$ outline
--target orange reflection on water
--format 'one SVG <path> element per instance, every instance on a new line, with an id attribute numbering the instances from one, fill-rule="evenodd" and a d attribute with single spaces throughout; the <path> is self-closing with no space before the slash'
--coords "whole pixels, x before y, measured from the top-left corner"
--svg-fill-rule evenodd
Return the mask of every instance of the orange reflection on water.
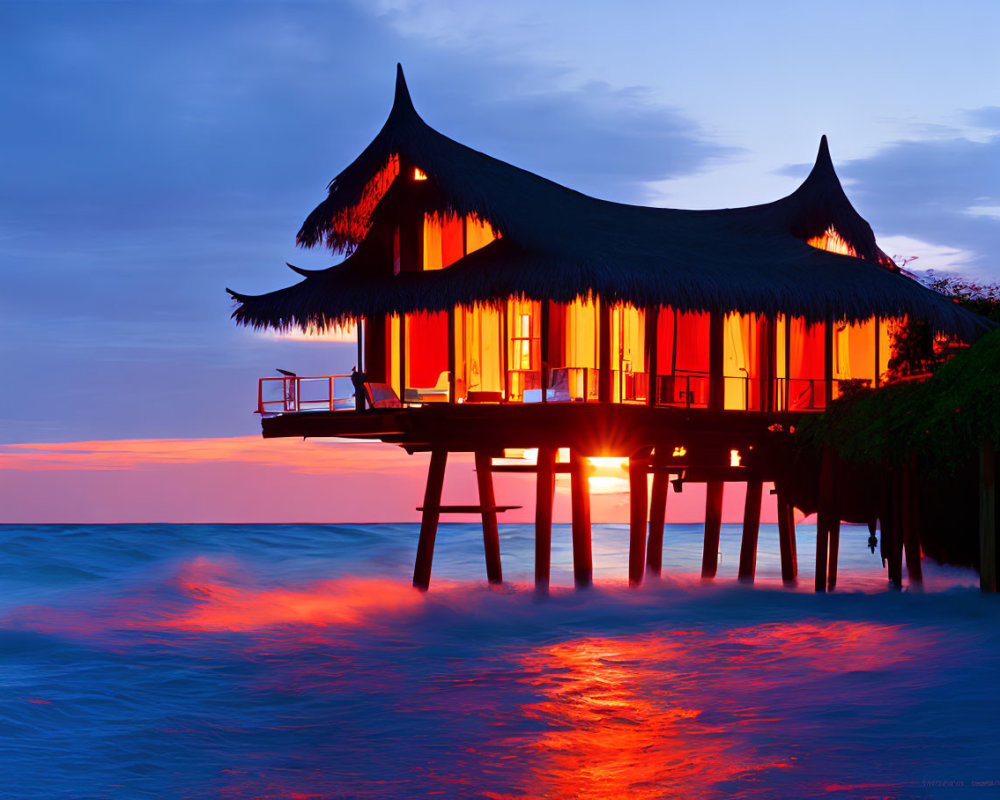
<path id="1" fill-rule="evenodd" d="M 800 702 L 815 703 L 811 688 L 831 671 L 881 670 L 898 661 L 916 657 L 934 641 L 898 627 L 861 622 L 804 621 L 789 624 L 772 623 L 717 632 L 666 632 L 631 638 L 586 637 L 529 651 L 520 661 L 544 699 L 523 709 L 526 715 L 544 721 L 549 729 L 538 738 L 519 747 L 536 763 L 525 777 L 524 797 L 691 797 L 749 791 L 770 771 L 796 771 L 801 754 L 796 743 L 794 710 Z M 822 777 L 812 775 L 798 779 L 821 789 Z"/>
<path id="2" fill-rule="evenodd" d="M 681 678 L 674 670 L 684 659 L 684 634 L 667 634 L 640 639 L 584 638 L 547 647 L 525 656 L 523 666 L 539 672 L 538 684 L 546 699 L 525 709 L 526 714 L 547 720 L 551 730 L 529 746 L 542 761 L 530 776 L 524 797 L 607 797 L 662 798 L 668 785 L 672 796 L 699 796 L 719 780 L 730 780 L 759 769 L 788 767 L 782 763 L 761 763 L 735 752 L 730 740 L 692 736 L 691 723 L 699 718 L 705 698 L 683 696 L 680 692 L 663 691 L 662 684 L 672 685 Z"/>

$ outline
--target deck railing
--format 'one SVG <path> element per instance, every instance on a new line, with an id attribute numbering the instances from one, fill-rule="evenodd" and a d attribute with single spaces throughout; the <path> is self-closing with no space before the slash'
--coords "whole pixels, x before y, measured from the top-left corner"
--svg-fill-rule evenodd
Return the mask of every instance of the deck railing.
<path id="1" fill-rule="evenodd" d="M 354 390 L 350 375 L 331 375 L 327 376 L 297 376 L 267 377 L 259 379 L 257 412 L 263 415 L 309 411 L 324 411 L 347 410 L 355 408 Z"/>
<path id="2" fill-rule="evenodd" d="M 780 378 L 764 379 L 742 376 L 724 376 L 721 381 L 722 402 L 726 410 L 798 411 L 820 411 L 826 408 L 826 388 L 824 378 Z M 711 380 L 707 373 L 690 373 L 656 376 L 654 400 L 654 405 L 689 408 L 709 408 Z M 831 389 L 833 398 L 839 397 L 843 390 L 858 385 L 858 380 L 833 380 Z"/>
<path id="3" fill-rule="evenodd" d="M 264 415 L 318 411 L 349 411 L 357 408 L 350 375 L 268 377 L 259 379 L 257 412 Z M 789 378 L 762 379 L 745 376 L 724 376 L 721 383 L 724 408 L 729 410 L 774 411 L 823 411 L 826 406 L 826 387 L 823 379 Z M 599 402 L 600 370 L 588 367 L 562 367 L 549 370 L 549 384 L 543 391 L 541 373 L 536 371 L 511 371 L 508 375 L 508 394 L 504 399 L 500 392 L 490 393 L 491 402 L 512 403 Z M 652 405 L 696 409 L 710 407 L 711 378 L 705 372 L 655 376 Z M 645 373 L 613 371 L 611 377 L 615 403 L 646 403 L 649 397 L 649 376 Z M 843 390 L 856 387 L 858 380 L 834 381 L 831 396 L 839 397 Z M 927 375 L 913 375 L 906 380 L 923 380 Z M 474 402 L 471 394 L 464 402 Z"/>

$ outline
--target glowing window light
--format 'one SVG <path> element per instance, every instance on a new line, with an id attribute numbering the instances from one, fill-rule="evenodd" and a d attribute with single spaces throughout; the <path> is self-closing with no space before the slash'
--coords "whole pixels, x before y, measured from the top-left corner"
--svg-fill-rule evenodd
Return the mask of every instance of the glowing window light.
<path id="1" fill-rule="evenodd" d="M 305 328 L 290 328 L 284 331 L 268 332 L 262 334 L 265 338 L 295 341 L 302 341 L 352 343 L 357 342 L 357 328 L 356 323 L 348 323 L 341 325 L 332 323 L 323 325 L 314 321 L 307 324 Z"/>
<path id="2" fill-rule="evenodd" d="M 628 463 L 628 458 L 618 457 L 600 457 L 592 456 L 587 458 L 591 465 L 598 468 L 624 468 Z"/>
<path id="3" fill-rule="evenodd" d="M 807 239 L 807 244 L 822 250 L 850 256 L 857 257 L 857 254 L 853 247 L 840 236 L 832 225 L 821 235 Z"/>
<path id="4" fill-rule="evenodd" d="M 677 445 L 673 450 L 672 457 L 684 457 L 687 453 L 686 447 L 682 445 Z"/>
<path id="5" fill-rule="evenodd" d="M 734 449 L 730 451 L 730 467 L 737 467 L 741 466 L 741 455 L 739 450 Z"/>
<path id="6" fill-rule="evenodd" d="M 522 314 L 519 319 L 519 327 L 517 341 L 517 355 L 515 356 L 516 368 L 522 370 L 531 370 L 531 319 L 530 315 Z"/>
<path id="7" fill-rule="evenodd" d="M 413 173 L 413 181 L 424 181 L 428 179 L 427 174 L 419 168 L 415 167 Z"/>

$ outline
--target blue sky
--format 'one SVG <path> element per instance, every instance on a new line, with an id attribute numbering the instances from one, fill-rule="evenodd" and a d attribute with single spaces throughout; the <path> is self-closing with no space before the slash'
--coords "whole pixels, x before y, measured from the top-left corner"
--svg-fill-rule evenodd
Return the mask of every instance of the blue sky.
<path id="1" fill-rule="evenodd" d="M 293 282 L 284 261 L 317 268 L 337 260 L 324 252 L 295 250 L 294 234 L 333 176 L 358 154 L 381 126 L 391 102 L 395 62 L 402 61 L 417 109 L 431 125 L 462 142 L 588 193 L 616 200 L 682 207 L 720 207 L 769 201 L 792 191 L 809 169 L 821 134 L 828 133 L 835 163 L 851 197 L 890 254 L 920 258 L 912 267 L 956 270 L 988 280 L 1000 280 L 1000 180 L 999 7 L 991 3 L 693 3 L 248 2 L 0 2 L 0 92 L 5 122 L 0 128 L 0 331 L 7 378 L 0 414 L 0 443 L 255 434 L 255 379 L 281 366 L 307 375 L 350 370 L 353 346 L 282 341 L 233 327 L 225 286 L 254 294 Z"/>

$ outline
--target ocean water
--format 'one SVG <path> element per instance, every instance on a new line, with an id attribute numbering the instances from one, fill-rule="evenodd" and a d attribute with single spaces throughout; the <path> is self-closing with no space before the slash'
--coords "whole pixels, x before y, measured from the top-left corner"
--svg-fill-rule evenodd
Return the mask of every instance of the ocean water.
<path id="1" fill-rule="evenodd" d="M 867 529 L 847 526 L 842 534 L 840 584 L 832 595 L 811 592 L 813 527 L 799 525 L 800 588 L 780 587 L 776 527 L 763 525 L 756 587 L 736 584 L 740 527 L 724 525 L 719 579 L 707 584 L 699 579 L 700 527 L 668 525 L 662 578 L 632 590 L 625 585 L 628 531 L 625 526 L 594 526 L 595 588 L 572 590 L 568 526 L 554 530 L 553 592 L 541 598 L 532 590 L 532 527 L 502 526 L 505 586 L 494 590 L 485 585 L 480 526 L 448 523 L 440 528 L 431 589 L 425 596 L 408 586 L 418 530 L 416 525 L 0 525 L 0 796 L 14 798 L 443 798 L 1000 797 L 1000 597 L 980 595 L 974 573 L 925 564 L 925 587 L 890 591 L 879 560 L 866 549 Z"/>

